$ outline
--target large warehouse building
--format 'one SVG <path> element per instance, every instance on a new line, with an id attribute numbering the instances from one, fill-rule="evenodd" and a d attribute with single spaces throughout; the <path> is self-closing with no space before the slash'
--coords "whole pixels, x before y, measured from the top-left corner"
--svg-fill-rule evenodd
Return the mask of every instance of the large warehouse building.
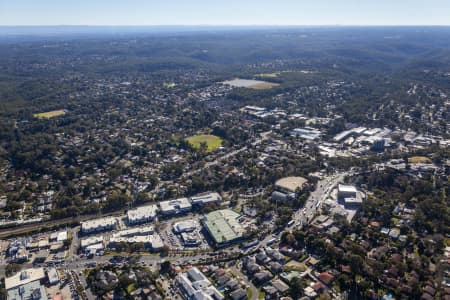
<path id="1" fill-rule="evenodd" d="M 220 210 L 214 211 L 206 215 L 202 221 L 202 223 L 206 231 L 212 239 L 215 244 L 222 246 L 235 242 L 241 239 L 245 231 L 243 227 L 239 222 L 240 215 L 234 211 L 229 209 Z"/>

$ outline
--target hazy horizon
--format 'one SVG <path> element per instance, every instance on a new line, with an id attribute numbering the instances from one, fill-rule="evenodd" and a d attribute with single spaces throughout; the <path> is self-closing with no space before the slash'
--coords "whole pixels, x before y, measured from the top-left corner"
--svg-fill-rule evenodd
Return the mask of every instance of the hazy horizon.
<path id="1" fill-rule="evenodd" d="M 116 0 L 96 0 L 62 1 L 46 0 L 37 1 L 27 0 L 16 0 L 0 2 L 0 26 L 328 26 L 332 25 L 347 26 L 441 26 L 450 25 L 450 2 L 443 0 L 399 0 L 395 1 L 387 0 L 372 1 L 366 0 L 349 0 L 335 1 L 331 0 L 303 1 L 287 0 L 283 1 L 265 0 L 250 0 L 246 1 L 232 0 L 225 1 L 211 0 L 196 0 L 188 1 L 174 0 L 166 2 L 130 0 L 126 1 Z"/>

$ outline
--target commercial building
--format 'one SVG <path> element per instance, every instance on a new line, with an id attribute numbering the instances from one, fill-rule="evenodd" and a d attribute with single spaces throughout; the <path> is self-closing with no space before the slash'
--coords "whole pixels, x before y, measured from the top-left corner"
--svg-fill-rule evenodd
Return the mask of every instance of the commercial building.
<path id="1" fill-rule="evenodd" d="M 374 140 L 372 145 L 371 148 L 374 151 L 379 152 L 383 152 L 385 148 L 385 139 L 377 139 L 375 140 Z"/>
<path id="2" fill-rule="evenodd" d="M 128 223 L 131 224 L 137 224 L 149 222 L 153 221 L 156 217 L 158 209 L 156 205 L 149 205 L 140 207 L 133 209 L 128 211 L 127 214 Z"/>
<path id="3" fill-rule="evenodd" d="M 88 250 L 96 248 L 95 249 L 99 248 L 102 249 L 103 247 L 103 236 L 99 235 L 101 236 L 94 236 L 81 239 L 80 240 L 80 244 L 81 250 L 86 251 L 90 251 Z M 101 244 L 101 248 L 100 246 Z"/>
<path id="4" fill-rule="evenodd" d="M 354 186 L 339 184 L 338 187 L 338 199 L 353 198 L 357 197 L 356 196 L 357 191 L 355 187 Z"/>
<path id="5" fill-rule="evenodd" d="M 161 214 L 166 215 L 171 215 L 184 213 L 188 212 L 192 210 L 192 206 L 188 198 L 181 198 L 172 200 L 165 201 L 159 202 Z"/>
<path id="6" fill-rule="evenodd" d="M 161 238 L 158 234 L 152 234 L 154 235 L 135 236 L 129 237 L 115 236 L 111 237 L 108 243 L 108 248 L 112 249 L 116 247 L 116 246 L 121 243 L 132 244 L 141 243 L 145 246 L 144 247 L 150 250 L 157 251 L 161 250 L 164 246 L 163 242 Z"/>
<path id="7" fill-rule="evenodd" d="M 221 196 L 218 193 L 214 192 L 207 192 L 209 193 L 204 193 L 190 198 L 192 205 L 202 206 L 213 203 L 220 203 L 222 200 Z"/>
<path id="8" fill-rule="evenodd" d="M 38 279 L 37 281 L 33 281 L 28 283 L 23 284 L 14 288 L 7 289 L 7 299 L 10 300 L 47 300 L 47 294 L 45 288 Z"/>
<path id="9" fill-rule="evenodd" d="M 154 233 L 154 227 L 152 226 L 141 226 L 143 227 L 131 228 L 127 229 L 118 231 L 119 232 L 114 232 L 112 236 L 115 237 L 128 237 L 135 236 L 150 235 Z"/>
<path id="10" fill-rule="evenodd" d="M 184 299 L 189 300 L 223 300 L 224 296 L 213 286 L 206 276 L 201 273 L 196 267 L 194 267 L 189 269 L 186 273 L 181 273 L 176 277 L 177 282 L 180 287 Z"/>
<path id="11" fill-rule="evenodd" d="M 186 221 L 181 221 L 174 224 L 173 227 L 174 232 L 176 233 L 191 232 L 198 228 L 199 226 L 198 222 L 194 220 L 184 220 Z"/>
<path id="12" fill-rule="evenodd" d="M 81 222 L 81 231 L 86 234 L 96 232 L 115 229 L 118 223 L 116 218 L 114 217 L 106 217 L 102 218 Z"/>
<path id="13" fill-rule="evenodd" d="M 243 227 L 239 222 L 240 215 L 234 211 L 229 209 L 220 210 L 214 211 L 208 214 L 202 219 L 202 223 L 206 231 L 210 236 L 215 244 L 220 245 L 226 245 L 237 241 L 241 239 L 245 231 Z"/>
<path id="14" fill-rule="evenodd" d="M 56 268 L 52 268 L 48 270 L 47 274 L 50 285 L 54 285 L 58 283 L 59 283 L 59 277 Z"/>
<path id="15" fill-rule="evenodd" d="M 297 136 L 303 139 L 309 140 L 313 140 L 318 139 L 321 135 L 321 131 L 318 130 L 313 128 L 296 128 L 291 131 L 291 135 L 295 137 L 297 137 Z"/>
<path id="16" fill-rule="evenodd" d="M 32 268 L 30 269 L 24 270 L 10 277 L 6 277 L 5 280 L 5 288 L 7 291 L 35 281 L 39 282 L 45 279 L 46 277 L 45 273 L 43 268 Z"/>
<path id="17" fill-rule="evenodd" d="M 357 207 L 361 205 L 363 201 L 361 193 L 357 191 L 356 187 L 348 185 L 339 184 L 338 187 L 338 194 L 337 196 L 340 203 L 345 204 L 343 205 L 350 208 L 353 207 Z"/>
<path id="18" fill-rule="evenodd" d="M 201 237 L 200 237 L 198 232 L 196 231 L 192 232 L 183 232 L 181 235 L 182 241 L 184 246 L 191 247 L 195 247 L 200 245 L 201 243 Z"/>

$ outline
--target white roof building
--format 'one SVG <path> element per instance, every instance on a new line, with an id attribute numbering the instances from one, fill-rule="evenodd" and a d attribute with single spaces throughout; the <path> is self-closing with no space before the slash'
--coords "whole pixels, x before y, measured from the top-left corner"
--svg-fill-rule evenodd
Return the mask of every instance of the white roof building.
<path id="1" fill-rule="evenodd" d="M 127 244 L 142 243 L 150 247 L 154 250 L 160 250 L 164 245 L 164 244 L 161 238 L 158 234 L 155 234 L 151 235 L 142 236 L 122 237 L 111 237 L 109 241 L 109 245 L 114 248 L 114 244 L 121 243 L 129 243 Z"/>
<path id="2" fill-rule="evenodd" d="M 57 233 L 57 238 L 55 239 L 59 242 L 66 241 L 68 238 L 68 232 L 66 231 L 62 231 Z"/>
<path id="3" fill-rule="evenodd" d="M 338 192 L 341 193 L 356 193 L 357 191 L 356 187 L 350 185 L 346 185 L 340 184 L 338 186 Z"/>
<path id="4" fill-rule="evenodd" d="M 197 221 L 193 220 L 184 220 L 186 221 L 182 221 L 175 223 L 173 227 L 175 232 L 177 233 L 188 232 L 192 231 L 199 227 L 199 225 Z"/>
<path id="5" fill-rule="evenodd" d="M 43 268 L 32 268 L 30 269 L 24 270 L 10 277 L 6 277 L 5 280 L 5 289 L 8 290 L 12 289 L 19 286 L 24 285 L 31 282 L 41 280 L 45 278 L 46 276 Z"/>
<path id="6" fill-rule="evenodd" d="M 192 207 L 192 206 L 188 198 L 180 198 L 178 199 L 171 200 L 165 201 L 163 201 L 159 203 L 161 213 L 165 215 L 177 214 L 185 212 L 191 211 Z"/>
<path id="7" fill-rule="evenodd" d="M 103 236 L 99 235 L 101 236 L 94 236 L 81 239 L 80 240 L 80 244 L 81 248 L 85 248 L 91 245 L 102 243 L 103 243 Z"/>
<path id="8" fill-rule="evenodd" d="M 220 195 L 216 192 L 210 192 L 208 193 L 204 193 L 190 198 L 192 203 L 192 205 L 205 205 L 211 203 L 219 203 L 222 199 Z"/>
<path id="9" fill-rule="evenodd" d="M 202 273 L 195 267 L 188 269 L 187 273 L 182 273 L 177 276 L 177 281 L 180 285 L 187 296 L 187 298 L 197 300 L 221 300 L 225 298 L 211 283 L 203 273 Z"/>
<path id="10" fill-rule="evenodd" d="M 152 226 L 141 226 L 143 227 L 132 228 L 124 230 L 121 230 L 117 232 L 114 232 L 112 236 L 115 237 L 126 237 L 144 235 L 150 235 L 154 233 L 154 227 Z"/>
<path id="11" fill-rule="evenodd" d="M 158 209 L 159 208 L 155 205 L 149 205 L 145 206 L 139 207 L 138 208 L 131 210 L 128 211 L 127 215 L 128 221 L 130 224 L 134 224 L 148 222 L 153 221 L 156 217 Z"/>
<path id="12" fill-rule="evenodd" d="M 114 229 L 117 225 L 117 218 L 113 217 L 103 217 L 105 218 L 100 218 L 92 220 L 81 222 L 81 231 L 84 233 L 89 233 L 101 231 Z"/>
<path id="13" fill-rule="evenodd" d="M 47 274 L 49 282 L 52 285 L 59 283 L 59 277 L 56 268 L 52 268 L 48 270 Z"/>

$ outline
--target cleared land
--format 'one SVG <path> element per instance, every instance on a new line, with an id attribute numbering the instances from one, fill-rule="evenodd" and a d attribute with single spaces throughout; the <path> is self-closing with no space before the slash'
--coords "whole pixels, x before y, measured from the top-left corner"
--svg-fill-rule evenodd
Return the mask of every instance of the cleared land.
<path id="1" fill-rule="evenodd" d="M 409 158 L 408 157 L 408 162 L 413 164 L 418 163 L 431 163 L 431 160 L 428 158 L 424 156 L 414 156 Z"/>
<path id="2" fill-rule="evenodd" d="M 259 90 L 268 89 L 279 86 L 279 84 L 270 82 L 257 80 L 243 79 L 236 78 L 236 79 L 225 81 L 221 83 L 229 85 L 235 87 L 241 87 Z"/>
<path id="3" fill-rule="evenodd" d="M 66 114 L 66 111 L 64 110 L 55 110 L 47 112 L 39 113 L 32 115 L 36 118 L 41 119 L 49 119 L 55 117 L 61 116 Z"/>
<path id="4" fill-rule="evenodd" d="M 211 151 L 216 149 L 220 147 L 222 143 L 222 139 L 220 137 L 213 135 L 208 135 L 204 134 L 206 135 L 198 135 L 187 138 L 186 140 L 190 145 L 196 149 L 199 149 L 201 143 L 206 143 L 207 145 L 207 151 Z"/>
<path id="5" fill-rule="evenodd" d="M 295 192 L 298 188 L 302 189 L 307 182 L 307 179 L 306 179 L 302 177 L 285 177 L 276 181 L 275 185 L 280 188 L 286 190 L 290 192 Z"/>
<path id="6" fill-rule="evenodd" d="M 279 75 L 278 71 L 277 73 L 267 73 L 257 74 L 256 76 L 264 78 L 275 78 L 279 76 Z"/>

